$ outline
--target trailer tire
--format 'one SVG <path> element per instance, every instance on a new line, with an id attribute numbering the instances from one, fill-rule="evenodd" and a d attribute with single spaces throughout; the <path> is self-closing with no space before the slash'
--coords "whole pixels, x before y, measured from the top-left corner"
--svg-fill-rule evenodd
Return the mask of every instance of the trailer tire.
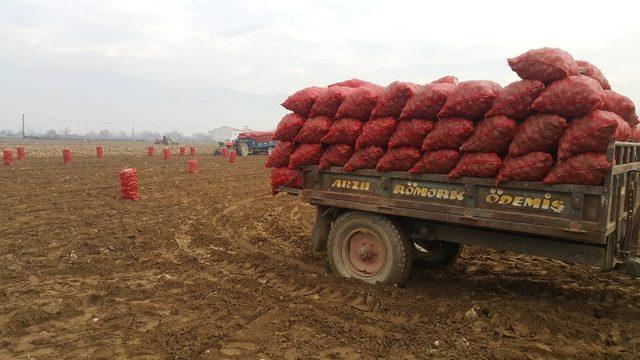
<path id="1" fill-rule="evenodd" d="M 377 214 L 355 211 L 349 211 L 339 216 L 331 225 L 327 245 L 329 260 L 333 272 L 347 278 L 355 278 L 372 284 L 380 283 L 400 286 L 405 283 L 410 273 L 413 253 L 413 248 L 402 230 L 387 217 Z"/>
<path id="2" fill-rule="evenodd" d="M 250 151 L 249 147 L 246 143 L 242 142 L 239 142 L 237 146 L 237 154 L 240 156 L 248 156 Z"/>
<path id="3" fill-rule="evenodd" d="M 434 269 L 440 269 L 448 267 L 455 262 L 463 248 L 462 244 L 438 240 L 434 240 L 423 243 L 414 243 L 414 263 L 421 268 Z"/>

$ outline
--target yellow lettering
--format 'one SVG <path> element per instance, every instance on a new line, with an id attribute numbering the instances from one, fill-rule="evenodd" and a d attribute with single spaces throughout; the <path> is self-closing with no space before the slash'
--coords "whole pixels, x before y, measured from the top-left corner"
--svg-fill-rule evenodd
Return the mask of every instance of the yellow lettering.
<path id="1" fill-rule="evenodd" d="M 525 198 L 524 205 L 526 207 L 532 207 L 536 209 L 540 208 L 541 203 L 541 199 L 537 198 Z"/>
<path id="2" fill-rule="evenodd" d="M 427 196 L 430 197 L 434 197 L 436 195 L 437 191 L 436 189 L 429 189 L 427 193 Z"/>
<path id="3" fill-rule="evenodd" d="M 395 185 L 393 192 L 395 194 L 404 194 L 404 189 L 406 188 L 402 185 Z"/>
<path id="4" fill-rule="evenodd" d="M 517 196 L 513 198 L 513 200 L 512 205 L 515 206 L 519 207 L 522 206 L 523 197 L 519 196 Z"/>
<path id="5" fill-rule="evenodd" d="M 341 187 L 341 180 L 337 179 L 338 180 L 335 180 L 333 184 L 332 183 L 331 187 Z"/>
<path id="6" fill-rule="evenodd" d="M 506 195 L 502 195 L 498 203 L 501 204 L 508 204 L 512 202 L 513 198 L 512 196 Z"/>
<path id="7" fill-rule="evenodd" d="M 448 197 L 449 191 L 444 189 L 439 189 L 436 194 L 436 198 L 443 199 L 448 199 Z"/>
<path id="8" fill-rule="evenodd" d="M 464 200 L 464 192 L 459 192 L 455 190 L 452 190 L 450 195 L 450 199 L 456 200 L 460 200 L 460 201 Z"/>
<path id="9" fill-rule="evenodd" d="M 417 188 L 415 194 L 416 196 L 420 196 L 424 197 L 426 196 L 428 192 L 428 188 Z"/>
<path id="10" fill-rule="evenodd" d="M 368 191 L 370 187 L 370 183 L 368 182 L 363 182 L 361 185 L 361 189 L 364 190 Z"/>
<path id="11" fill-rule="evenodd" d="M 358 188 L 358 186 L 359 182 L 357 181 L 353 181 L 353 184 L 351 188 L 357 190 Z"/>
<path id="12" fill-rule="evenodd" d="M 554 200 L 551 204 L 551 209 L 555 212 L 559 213 L 563 212 L 565 208 L 564 206 L 564 202 L 561 200 Z"/>

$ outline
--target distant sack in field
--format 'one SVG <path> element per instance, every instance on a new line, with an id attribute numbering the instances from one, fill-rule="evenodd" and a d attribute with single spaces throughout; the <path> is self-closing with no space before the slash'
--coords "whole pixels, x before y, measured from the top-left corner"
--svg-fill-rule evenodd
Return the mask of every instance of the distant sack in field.
<path id="1" fill-rule="evenodd" d="M 570 75 L 578 75 L 578 65 L 572 56 L 564 50 L 546 47 L 539 49 L 532 49 L 516 57 L 508 59 L 508 63 L 512 70 L 518 74 L 522 79 L 529 80 L 537 80 L 547 84 Z"/>

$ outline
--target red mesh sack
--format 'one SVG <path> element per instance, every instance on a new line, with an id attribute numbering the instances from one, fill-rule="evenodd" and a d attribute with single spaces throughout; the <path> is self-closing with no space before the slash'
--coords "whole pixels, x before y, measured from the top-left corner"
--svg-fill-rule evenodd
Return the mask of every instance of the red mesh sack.
<path id="1" fill-rule="evenodd" d="M 550 114 L 535 114 L 530 116 L 522 122 L 519 126 L 509 147 L 509 156 L 519 156 L 531 152 L 549 152 L 556 148 L 558 140 L 566 128 L 567 124 L 566 120 L 558 115 Z"/>
<path id="2" fill-rule="evenodd" d="M 448 174 L 455 166 L 459 159 L 459 151 L 446 149 L 444 150 L 428 151 L 424 153 L 422 158 L 408 171 L 413 174 L 422 174 L 426 173 L 431 174 Z"/>
<path id="3" fill-rule="evenodd" d="M 502 88 L 500 85 L 492 81 L 475 80 L 461 82 L 448 97 L 438 115 L 439 118 L 454 117 L 462 117 L 470 119 L 477 119 L 482 117 L 486 111 L 490 109 L 495 99 Z"/>
<path id="4" fill-rule="evenodd" d="M 10 149 L 7 148 L 3 149 L 3 159 L 4 165 L 12 165 L 13 163 L 13 151 Z"/>
<path id="5" fill-rule="evenodd" d="M 295 151 L 296 147 L 295 143 L 291 141 L 278 141 L 273 149 L 271 153 L 268 157 L 265 163 L 265 167 L 284 167 L 288 166 L 290 159 L 291 154 Z"/>
<path id="6" fill-rule="evenodd" d="M 362 129 L 362 134 L 357 139 L 355 148 L 358 149 L 371 146 L 380 146 L 385 147 L 396 128 L 398 122 L 396 118 L 392 117 L 381 117 L 372 119 L 365 123 Z"/>
<path id="7" fill-rule="evenodd" d="M 63 155 L 63 163 L 70 163 L 72 160 L 72 155 L 71 150 L 67 149 L 63 149 L 62 153 Z"/>
<path id="8" fill-rule="evenodd" d="M 17 160 L 24 160 L 26 157 L 25 147 L 23 146 L 17 146 Z"/>
<path id="9" fill-rule="evenodd" d="M 371 83 L 370 82 L 355 78 L 351 79 L 329 85 L 329 87 L 341 86 L 345 87 L 354 88 L 358 88 L 364 86 L 371 85 L 375 85 Z"/>
<path id="10" fill-rule="evenodd" d="M 607 160 L 605 154 L 599 153 L 587 152 L 567 158 L 566 160 L 557 162 L 555 165 L 542 181 L 547 184 L 573 184 L 596 185 L 601 185 L 611 165 Z"/>
<path id="11" fill-rule="evenodd" d="M 633 101 L 627 97 L 610 90 L 604 90 L 604 106 L 601 108 L 604 110 L 613 112 L 621 116 L 624 120 L 628 122 L 630 126 L 635 126 L 640 124 Z"/>
<path id="12" fill-rule="evenodd" d="M 388 148 L 393 148 L 405 146 L 420 148 L 425 137 L 435 126 L 435 121 L 431 120 L 417 119 L 407 119 L 403 120 L 400 120 L 395 130 L 391 136 L 388 143 Z"/>
<path id="13" fill-rule="evenodd" d="M 275 140 L 288 141 L 292 141 L 298 133 L 304 124 L 306 118 L 296 113 L 291 113 L 284 116 L 279 123 L 274 133 L 273 138 Z"/>
<path id="14" fill-rule="evenodd" d="M 273 168 L 271 171 L 271 180 L 272 194 L 275 195 L 279 192 L 281 187 L 285 186 L 295 188 L 302 189 L 303 183 L 303 178 L 301 170 L 292 170 L 285 167 L 280 168 Z"/>
<path id="15" fill-rule="evenodd" d="M 568 53 L 560 49 L 546 47 L 539 49 L 532 49 L 514 58 L 508 59 L 508 63 L 512 70 L 518 74 L 522 79 L 531 80 L 537 80 L 547 84 L 565 77 L 569 75 L 574 75 L 578 74 L 578 65 L 572 56 Z"/>
<path id="16" fill-rule="evenodd" d="M 495 180 L 495 185 L 498 186 L 503 182 L 511 180 L 526 181 L 540 181 L 547 175 L 553 164 L 553 157 L 549 154 L 542 152 L 532 152 L 524 155 L 515 157 L 509 156 L 505 158 L 497 176 Z"/>
<path id="17" fill-rule="evenodd" d="M 329 146 L 323 153 L 319 161 L 319 169 L 326 169 L 333 166 L 344 166 L 353 154 L 353 150 L 352 146 L 343 144 L 335 144 Z"/>
<path id="18" fill-rule="evenodd" d="M 147 151 L 147 155 L 149 156 L 153 156 L 154 152 L 154 147 L 152 146 L 148 146 Z"/>
<path id="19" fill-rule="evenodd" d="M 347 172 L 350 172 L 361 169 L 374 169 L 378 162 L 385 152 L 383 148 L 378 146 L 373 146 L 371 147 L 363 148 L 355 151 L 353 154 L 344 166 L 344 170 Z"/>
<path id="20" fill-rule="evenodd" d="M 302 143 L 320 143 L 321 140 L 328 132 L 332 122 L 331 118 L 324 116 L 319 116 L 307 119 L 304 124 L 295 138 L 295 141 Z"/>
<path id="21" fill-rule="evenodd" d="M 556 114 L 568 118 L 581 116 L 586 114 L 593 110 L 602 108 L 604 101 L 604 95 L 601 87 L 598 82 L 589 77 L 578 75 L 580 76 L 569 76 L 555 82 L 548 86 L 532 104 L 531 109 L 539 112 Z"/>
<path id="22" fill-rule="evenodd" d="M 355 145 L 356 140 L 362 132 L 363 123 L 361 120 L 350 118 L 343 118 L 334 121 L 331 125 L 328 132 L 321 140 L 322 143 L 329 144 L 340 144 Z"/>
<path id="23" fill-rule="evenodd" d="M 119 176 L 120 174 L 121 191 L 123 199 L 138 200 L 140 197 L 138 190 L 138 181 L 137 172 L 135 168 L 128 168 L 120 171 Z"/>
<path id="24" fill-rule="evenodd" d="M 167 147 L 163 148 L 163 159 L 165 160 L 169 160 L 170 158 L 170 152 L 169 148 L 165 148 Z"/>
<path id="25" fill-rule="evenodd" d="M 513 82 L 502 89 L 496 98 L 492 106 L 485 115 L 487 117 L 498 115 L 505 115 L 517 119 L 522 119 L 530 114 L 529 108 L 544 89 L 544 84 L 536 80 L 521 80 Z"/>
<path id="26" fill-rule="evenodd" d="M 631 133 L 630 137 L 631 141 L 638 142 L 640 142 L 640 125 L 637 125 L 631 128 Z"/>
<path id="27" fill-rule="evenodd" d="M 627 122 L 625 121 L 620 117 L 617 118 L 618 122 L 618 126 L 614 135 L 615 140 L 618 141 L 627 141 L 631 140 L 631 128 Z"/>
<path id="28" fill-rule="evenodd" d="M 282 104 L 283 107 L 293 112 L 301 115 L 307 117 L 313 105 L 317 99 L 326 89 L 321 87 L 312 86 L 298 91 L 288 97 Z"/>
<path id="29" fill-rule="evenodd" d="M 448 173 L 448 178 L 455 179 L 465 176 L 489 178 L 495 177 L 502 165 L 502 162 L 499 156 L 495 153 L 467 153 L 461 155 L 459 161 L 454 169 Z"/>
<path id="30" fill-rule="evenodd" d="M 366 120 L 370 117 L 371 111 L 375 106 L 378 98 L 383 89 L 382 87 L 375 85 L 367 85 L 355 89 L 347 96 L 340 106 L 336 114 L 336 118 L 354 118 Z"/>
<path id="31" fill-rule="evenodd" d="M 352 88 L 344 86 L 331 86 L 326 91 L 319 95 L 311 109 L 308 117 L 323 116 L 327 116 L 333 118 L 336 114 L 338 109 L 344 100 L 353 90 Z"/>
<path id="32" fill-rule="evenodd" d="M 518 126 L 515 120 L 503 115 L 497 115 L 483 120 L 476 124 L 470 137 L 461 145 L 460 150 L 464 152 L 489 152 L 502 153 L 506 151 L 516 132 Z"/>
<path id="33" fill-rule="evenodd" d="M 599 82 L 604 90 L 610 90 L 611 88 L 609 82 L 599 68 L 587 61 L 581 60 L 575 60 L 578 65 L 580 75 L 581 74 L 590 77 Z"/>
<path id="34" fill-rule="evenodd" d="M 455 85 L 459 84 L 459 80 L 457 77 L 453 76 L 445 76 L 443 77 L 438 79 L 431 82 L 432 83 L 446 83 L 455 84 Z"/>
<path id="35" fill-rule="evenodd" d="M 192 146 L 192 147 L 189 148 L 189 152 L 190 156 L 195 156 L 196 152 L 196 148 Z"/>
<path id="36" fill-rule="evenodd" d="M 197 159 L 190 159 L 188 162 L 188 172 L 191 173 L 198 173 L 198 168 L 199 168 Z"/>
<path id="37" fill-rule="evenodd" d="M 460 118 L 449 118 L 437 120 L 432 131 L 427 134 L 422 144 L 422 151 L 430 151 L 444 149 L 453 149 L 458 150 L 471 134 L 473 130 L 473 123 L 471 120 Z"/>
<path id="38" fill-rule="evenodd" d="M 319 163 L 319 160 L 322 154 L 322 144 L 302 144 L 297 147 L 295 151 L 291 154 L 288 167 L 291 169 L 296 169 L 302 166 L 309 165 L 314 165 Z"/>
<path id="39" fill-rule="evenodd" d="M 558 142 L 558 159 L 563 160 L 580 153 L 591 152 L 605 152 L 608 145 L 613 139 L 619 123 L 622 120 L 616 113 L 598 110 L 595 110 L 587 115 L 573 120 L 568 125 Z"/>
<path id="40" fill-rule="evenodd" d="M 456 86 L 455 84 L 447 83 L 432 83 L 419 87 L 414 94 L 407 102 L 403 108 L 400 117 L 401 119 L 412 118 L 417 118 L 432 119 L 436 118 L 450 94 L 455 90 Z"/>
<path id="41" fill-rule="evenodd" d="M 371 117 L 384 117 L 389 116 L 396 117 L 400 116 L 401 111 L 409 99 L 413 96 L 415 91 L 419 88 L 419 85 L 412 83 L 396 81 L 386 87 L 379 96 L 376 104 L 371 113 Z"/>
<path id="42" fill-rule="evenodd" d="M 103 157 L 103 147 L 101 146 L 96 146 L 96 154 L 97 158 L 102 159 Z"/>
<path id="43" fill-rule="evenodd" d="M 397 148 L 389 149 L 380 159 L 377 164 L 376 169 L 378 171 L 384 172 L 391 171 L 407 171 L 413 167 L 416 162 L 420 160 L 421 156 L 420 152 L 417 148 L 411 147 L 401 147 Z"/>
<path id="44" fill-rule="evenodd" d="M 229 163 L 235 163 L 235 162 L 237 158 L 237 154 L 236 150 L 231 150 L 229 154 Z"/>

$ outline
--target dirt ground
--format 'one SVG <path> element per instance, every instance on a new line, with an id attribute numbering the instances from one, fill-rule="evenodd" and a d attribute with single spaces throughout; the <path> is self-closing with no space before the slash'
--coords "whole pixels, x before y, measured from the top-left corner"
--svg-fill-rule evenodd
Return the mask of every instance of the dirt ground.
<path id="1" fill-rule="evenodd" d="M 464 359 L 636 359 L 640 357 L 640 281 L 619 273 L 546 259 L 468 247 L 451 269 L 437 272 L 415 269 L 406 288 L 375 286 L 339 278 L 330 273 L 325 256 L 308 250 L 315 209 L 290 195 L 271 196 L 263 156 L 250 156 L 230 165 L 199 147 L 200 174 L 186 173 L 187 156 L 163 160 L 158 147 L 154 157 L 144 156 L 146 144 L 104 143 L 105 159 L 95 159 L 93 143 L 68 143 L 76 156 L 71 164 L 62 164 L 59 142 L 27 142 L 28 159 L 0 169 L 0 359 L 119 358 L 146 359 L 367 359 L 382 358 L 405 359 L 437 358 Z M 118 173 L 122 167 L 137 167 L 142 199 L 136 202 L 120 200 Z M 0 139 L 0 147 L 17 145 Z"/>

